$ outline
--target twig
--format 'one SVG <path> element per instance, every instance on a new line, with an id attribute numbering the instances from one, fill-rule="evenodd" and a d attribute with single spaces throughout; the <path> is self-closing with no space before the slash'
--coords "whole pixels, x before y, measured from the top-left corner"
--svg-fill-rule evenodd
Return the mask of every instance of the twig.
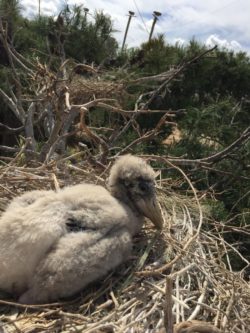
<path id="1" fill-rule="evenodd" d="M 160 93 L 170 82 L 171 81 L 182 72 L 189 66 L 194 63 L 198 61 L 207 54 L 211 52 L 217 48 L 217 46 L 214 46 L 214 47 L 201 53 L 200 55 L 196 56 L 190 60 L 185 63 L 173 72 L 173 74 L 165 81 L 154 91 L 153 92 L 148 100 L 144 105 L 144 108 L 147 109 L 157 95 L 161 94 Z"/>
<path id="2" fill-rule="evenodd" d="M 173 282 L 171 278 L 170 277 L 166 277 L 166 290 L 165 295 L 164 314 L 164 324 L 166 331 L 166 333 L 172 333 L 174 332 L 173 327 L 174 327 L 173 322 L 172 303 L 172 292 Z"/>
<path id="3" fill-rule="evenodd" d="M 207 289 L 208 283 L 208 282 L 209 281 L 205 280 L 201 294 L 197 302 L 198 302 L 198 304 L 196 306 L 194 310 L 187 320 L 188 321 L 190 321 L 196 318 L 201 308 L 201 305 L 199 303 L 201 303 L 202 303 L 205 297 Z"/>

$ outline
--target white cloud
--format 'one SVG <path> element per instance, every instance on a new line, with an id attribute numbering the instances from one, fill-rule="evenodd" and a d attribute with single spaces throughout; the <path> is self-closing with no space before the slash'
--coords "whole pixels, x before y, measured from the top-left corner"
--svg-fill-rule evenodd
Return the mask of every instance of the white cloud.
<path id="1" fill-rule="evenodd" d="M 128 46 L 138 46 L 147 40 L 152 22 L 152 12 L 156 10 L 163 13 L 156 25 L 154 34 L 160 33 L 164 33 L 168 41 L 184 40 L 187 41 L 194 37 L 203 43 L 212 42 L 216 40 L 220 43 L 236 50 L 241 49 L 250 52 L 250 26 L 249 22 L 250 0 L 211 0 L 207 1 L 189 0 L 177 0 L 173 1 L 159 0 L 155 1 L 147 0 L 75 0 L 41 0 L 41 14 L 58 13 L 64 3 L 68 3 L 70 5 L 75 4 L 82 5 L 89 8 L 92 13 L 96 10 L 101 10 L 110 15 L 114 23 L 114 27 L 117 31 L 114 35 L 121 44 L 128 18 L 127 15 L 129 9 L 133 11 L 137 14 L 132 20 L 128 34 L 127 41 Z M 20 0 L 30 14 L 32 8 L 38 13 L 38 1 L 28 0 Z M 143 16 L 143 22 L 140 15 L 140 14 Z"/>
<path id="2" fill-rule="evenodd" d="M 185 39 L 179 38 L 174 38 L 171 42 L 172 44 L 180 46 L 183 46 L 188 43 L 187 42 Z"/>
<path id="3" fill-rule="evenodd" d="M 60 0 L 40 0 L 40 6 L 41 14 L 44 15 L 56 15 L 59 11 L 63 2 Z M 22 4 L 24 14 L 30 17 L 31 16 L 38 15 L 39 1 L 37 0 L 20 0 L 21 6 Z"/>
<path id="4" fill-rule="evenodd" d="M 241 44 L 234 40 L 230 41 L 229 41 L 225 39 L 221 39 L 219 36 L 215 35 L 212 35 L 208 37 L 205 42 L 205 45 L 209 46 L 213 46 L 218 45 L 218 47 L 223 48 L 230 50 L 238 51 L 242 51 L 242 47 Z"/>

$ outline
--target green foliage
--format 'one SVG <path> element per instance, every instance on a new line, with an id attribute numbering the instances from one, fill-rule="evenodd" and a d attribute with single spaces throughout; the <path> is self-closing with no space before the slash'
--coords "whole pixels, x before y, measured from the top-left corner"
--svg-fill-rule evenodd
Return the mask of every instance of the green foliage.
<path id="1" fill-rule="evenodd" d="M 15 29 L 18 23 L 21 18 L 21 10 L 22 8 L 19 0 L 0 0 L 0 15 L 3 21 L 7 23 L 9 35 L 13 33 L 13 29 Z"/>
<path id="2" fill-rule="evenodd" d="M 183 49 L 175 46 L 168 45 L 165 40 L 163 35 L 160 34 L 157 38 L 153 38 L 149 41 L 142 44 L 140 49 L 135 49 L 131 52 L 130 57 L 132 59 L 139 59 L 136 63 L 137 67 L 139 63 L 140 72 L 150 74 L 154 74 L 154 75 L 167 70 L 169 66 L 175 65 L 179 63 L 184 54 Z"/>
<path id="3" fill-rule="evenodd" d="M 184 107 L 198 105 L 207 105 L 220 99 L 231 97 L 239 100 L 243 97 L 249 95 L 250 83 L 250 61 L 246 54 L 242 53 L 236 54 L 232 52 L 217 50 L 203 58 L 197 63 L 191 66 L 185 71 L 183 79 L 173 85 L 170 93 L 166 95 L 166 99 L 171 100 L 170 104 L 174 107 Z M 188 60 L 204 50 L 202 47 L 199 52 L 193 52 L 193 45 L 186 48 L 187 55 L 190 54 L 187 58 Z"/>
<path id="4" fill-rule="evenodd" d="M 205 201 L 209 211 L 209 213 L 216 221 L 225 222 L 227 221 L 228 216 L 228 212 L 224 205 L 225 204 L 221 201 L 217 201 L 209 199 Z"/>
<path id="5" fill-rule="evenodd" d="M 35 19 L 31 20 L 24 19 L 21 24 L 18 31 L 16 33 L 14 41 L 14 45 L 17 51 L 28 58 L 33 59 L 36 57 L 40 57 L 40 61 L 46 61 L 49 59 L 47 39 L 49 33 L 54 26 L 54 22 L 52 18 L 44 16 L 39 17 L 41 18 L 36 17 Z"/>
<path id="6" fill-rule="evenodd" d="M 81 62 L 87 61 L 88 62 L 93 62 L 99 63 L 106 58 L 115 56 L 118 45 L 115 39 L 111 36 L 113 29 L 111 18 L 101 12 L 95 12 L 93 21 L 89 20 L 88 16 L 82 13 L 82 6 L 74 6 L 71 11 L 64 11 L 62 15 L 67 23 L 67 35 L 68 37 L 65 44 L 65 50 L 67 55 Z"/>
<path id="7" fill-rule="evenodd" d="M 85 14 L 81 6 L 75 6 L 71 9 L 67 6 L 63 9 L 56 20 L 54 17 L 44 16 L 36 17 L 32 19 L 27 19 L 21 16 L 19 1 L 15 0 L 0 0 L 0 10 L 1 16 L 8 25 L 8 32 L 16 50 L 26 57 L 31 58 L 39 57 L 41 61 L 47 61 L 53 56 L 54 58 L 62 56 L 62 48 L 63 46 L 66 58 L 72 58 L 80 62 L 95 62 L 99 64 L 106 58 L 115 56 L 118 46 L 117 42 L 112 36 L 113 28 L 111 18 L 102 12 L 95 12 L 94 17 L 90 19 Z"/>
<path id="8" fill-rule="evenodd" d="M 215 144 L 225 145 L 229 144 L 238 137 L 245 126 L 245 120 L 249 115 L 250 108 L 245 105 L 239 106 L 236 101 L 230 97 L 219 101 L 217 103 L 214 101 L 206 106 L 192 107 L 188 107 L 186 115 L 180 122 L 181 127 L 185 130 L 189 138 L 208 138 L 215 140 Z"/>

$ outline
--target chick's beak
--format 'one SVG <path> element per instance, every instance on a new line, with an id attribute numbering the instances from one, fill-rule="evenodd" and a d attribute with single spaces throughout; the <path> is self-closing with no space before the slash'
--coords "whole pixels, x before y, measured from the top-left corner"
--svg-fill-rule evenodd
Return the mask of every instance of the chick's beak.
<path id="1" fill-rule="evenodd" d="M 138 200 L 136 204 L 144 216 L 150 219 L 153 223 L 157 229 L 162 229 L 162 228 L 164 221 L 162 213 L 161 208 L 158 201 L 157 200 L 156 196 L 152 196 L 151 198 L 146 199 L 142 199 Z"/>

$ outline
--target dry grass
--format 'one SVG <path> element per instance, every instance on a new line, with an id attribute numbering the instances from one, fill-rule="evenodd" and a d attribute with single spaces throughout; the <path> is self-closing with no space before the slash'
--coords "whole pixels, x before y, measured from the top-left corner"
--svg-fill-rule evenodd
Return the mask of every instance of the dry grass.
<path id="1" fill-rule="evenodd" d="M 181 197 L 167 190 L 162 179 L 159 185 L 159 195 L 165 218 L 165 227 L 161 233 L 156 233 L 149 222 L 135 239 L 134 251 L 129 261 L 113 272 L 102 281 L 91 286 L 73 299 L 52 304 L 33 306 L 20 305 L 9 299 L 0 299 L 0 332 L 20 332 L 24 333 L 39 332 L 114 332 L 118 333 L 163 332 L 170 312 L 176 327 L 174 333 L 203 332 L 222 332 L 245 333 L 249 332 L 250 322 L 250 286 L 243 278 L 243 272 L 234 272 L 231 267 L 230 258 L 231 252 L 248 266 L 247 260 L 241 256 L 233 246 L 226 243 L 215 227 L 209 226 L 206 210 L 202 206 L 189 180 L 185 178 L 194 194 L 190 197 Z M 105 185 L 106 171 L 95 169 L 83 162 L 77 165 L 70 164 L 67 159 L 34 168 L 19 167 L 14 163 L 1 167 L 0 182 L 0 208 L 4 209 L 7 202 L 14 196 L 28 190 L 49 188 L 53 189 L 81 181 L 88 181 Z M 172 291 L 165 293 L 166 276 L 171 285 Z"/>

